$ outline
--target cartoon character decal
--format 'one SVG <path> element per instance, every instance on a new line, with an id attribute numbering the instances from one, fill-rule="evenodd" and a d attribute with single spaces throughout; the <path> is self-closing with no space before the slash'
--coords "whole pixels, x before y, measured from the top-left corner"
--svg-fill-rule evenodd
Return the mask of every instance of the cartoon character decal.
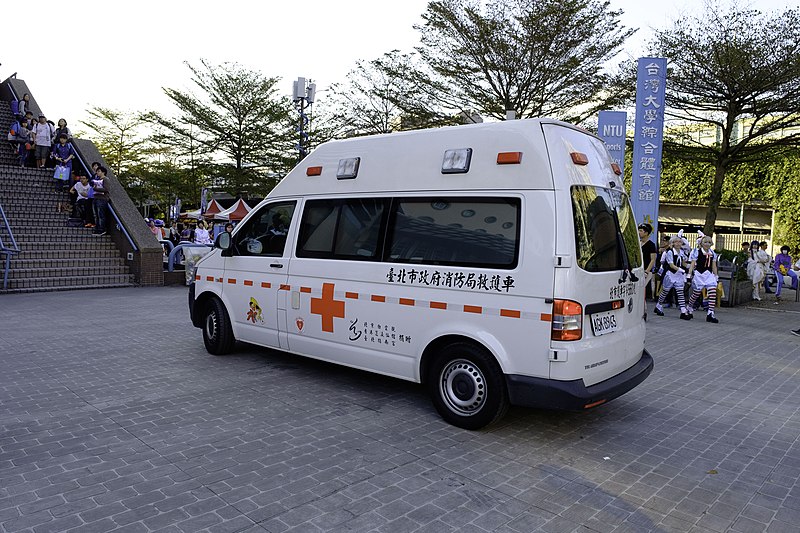
<path id="1" fill-rule="evenodd" d="M 258 323 L 264 323 L 264 320 L 262 316 L 262 310 L 260 306 L 255 298 L 251 297 L 249 304 L 249 309 L 245 318 L 255 324 Z"/>

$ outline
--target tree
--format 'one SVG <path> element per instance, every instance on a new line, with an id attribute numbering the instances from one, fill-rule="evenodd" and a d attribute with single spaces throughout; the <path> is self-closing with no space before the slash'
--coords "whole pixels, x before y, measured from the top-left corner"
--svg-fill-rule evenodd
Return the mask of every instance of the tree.
<path id="1" fill-rule="evenodd" d="M 192 74 L 192 82 L 200 94 L 164 87 L 164 92 L 179 110 L 179 117 L 170 118 L 155 114 L 152 119 L 172 132 L 163 141 L 176 146 L 194 146 L 198 153 L 210 155 L 217 165 L 215 174 L 225 180 L 229 192 L 243 194 L 256 192 L 265 194 L 270 189 L 276 175 L 281 175 L 290 168 L 294 161 L 291 153 L 294 142 L 293 110 L 288 99 L 277 96 L 278 78 L 269 78 L 234 63 L 212 65 L 201 59 L 201 68 L 186 64 Z"/>
<path id="2" fill-rule="evenodd" d="M 398 73 L 419 86 L 426 96 L 419 103 L 440 105 L 450 116 L 473 111 L 502 120 L 508 110 L 514 110 L 517 117 L 554 116 L 578 122 L 628 95 L 609 90 L 612 78 L 603 68 L 620 50 L 623 43 L 633 32 L 620 24 L 621 11 L 610 10 L 610 1 L 581 0 L 432 0 L 423 16 L 424 24 L 415 27 L 422 33 L 417 65 Z"/>
<path id="3" fill-rule="evenodd" d="M 769 164 L 767 171 L 771 178 L 764 186 L 769 190 L 772 201 L 772 205 L 776 212 L 776 233 L 773 237 L 773 244 L 789 245 L 795 258 L 800 245 L 800 176 L 797 171 L 800 160 L 800 150 L 795 149 L 784 153 L 782 158 Z"/>
<path id="4" fill-rule="evenodd" d="M 95 107 L 87 110 L 90 120 L 80 122 L 91 130 L 89 136 L 93 141 L 101 154 L 116 176 L 124 186 L 128 187 L 133 176 L 130 170 L 141 163 L 143 159 L 143 150 L 147 142 L 142 129 L 146 122 L 142 115 L 99 107 Z"/>
<path id="5" fill-rule="evenodd" d="M 713 234 L 719 206 L 723 198 L 725 180 L 730 170 L 743 163 L 763 160 L 769 155 L 780 155 L 783 150 L 800 145 L 800 9 L 790 9 L 767 16 L 756 10 L 737 10 L 735 5 L 721 12 L 717 3 L 708 2 L 702 17 L 688 17 L 677 20 L 671 29 L 656 31 L 650 50 L 652 54 L 669 60 L 666 90 L 665 119 L 678 122 L 678 127 L 668 128 L 667 151 L 680 158 L 708 163 L 714 168 L 703 232 Z M 716 132 L 717 142 L 705 142 L 696 135 L 698 130 Z"/>
<path id="6" fill-rule="evenodd" d="M 333 136 L 347 136 L 389 133 L 394 131 L 447 125 L 459 123 L 455 117 L 426 104 L 434 101 L 425 91 L 425 84 L 420 84 L 415 77 L 409 76 L 416 56 L 394 50 L 368 62 L 358 61 L 355 68 L 348 73 L 346 82 L 333 84 L 329 89 L 328 107 L 333 111 L 326 113 L 327 121 L 334 126 Z"/>

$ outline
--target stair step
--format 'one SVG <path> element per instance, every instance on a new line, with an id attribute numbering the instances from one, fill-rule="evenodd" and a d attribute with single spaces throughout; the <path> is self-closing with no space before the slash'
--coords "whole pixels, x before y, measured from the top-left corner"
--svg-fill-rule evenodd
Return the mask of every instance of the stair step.
<path id="1" fill-rule="evenodd" d="M 107 248 L 98 250 L 92 250 L 89 256 L 88 251 L 84 249 L 72 249 L 68 250 L 60 249 L 27 249 L 21 250 L 15 257 L 22 260 L 64 259 L 84 259 L 99 258 L 104 259 L 119 258 L 119 251 L 115 248 Z"/>
<path id="2" fill-rule="evenodd" d="M 131 283 L 131 274 L 115 275 L 69 276 L 10 279 L 8 281 L 8 289 L 25 288 L 50 287 L 63 287 L 88 286 L 102 284 L 112 284 Z"/>
<path id="3" fill-rule="evenodd" d="M 128 275 L 127 267 L 123 266 L 117 266 L 115 267 L 81 267 L 59 268 L 14 269 L 9 271 L 9 279 L 52 278 L 85 277 L 110 276 L 113 275 Z"/>
<path id="4" fill-rule="evenodd" d="M 14 237 L 21 247 L 23 243 L 31 245 L 36 245 L 45 242 L 56 242 L 62 245 L 68 245 L 85 242 L 96 242 L 103 237 L 94 236 L 92 228 L 68 228 L 64 228 L 75 231 L 68 233 L 62 233 L 55 231 L 49 232 L 45 235 L 50 241 L 43 241 L 43 234 L 19 233 L 14 232 Z M 56 241 L 51 240 L 56 237 L 60 239 Z"/>
<path id="5" fill-rule="evenodd" d="M 9 288 L 6 290 L 1 289 L 2 285 L 0 282 L 0 294 L 22 293 L 43 292 L 74 290 L 103 289 L 108 288 L 117 288 L 132 287 L 136 285 L 131 281 L 108 282 L 100 284 L 90 285 L 85 284 L 81 285 L 42 286 L 33 286 L 13 287 L 10 279 L 8 283 Z"/>
<path id="6" fill-rule="evenodd" d="M 117 257 L 77 257 L 79 258 L 53 259 L 18 259 L 12 258 L 10 264 L 12 269 L 30 269 L 39 268 L 43 269 L 58 268 L 80 269 L 102 267 L 120 267 L 125 266 L 123 258 Z"/>

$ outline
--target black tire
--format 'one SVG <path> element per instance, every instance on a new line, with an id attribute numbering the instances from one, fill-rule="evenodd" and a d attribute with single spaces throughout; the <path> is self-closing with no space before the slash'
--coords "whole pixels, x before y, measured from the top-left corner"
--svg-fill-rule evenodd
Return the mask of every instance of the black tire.
<path id="1" fill-rule="evenodd" d="M 223 355 L 231 352 L 235 342 L 228 313 L 222 303 L 218 298 L 214 297 L 209 300 L 204 309 L 203 316 L 203 341 L 208 352 L 214 355 Z"/>
<path id="2" fill-rule="evenodd" d="M 500 367 L 491 354 L 481 347 L 467 342 L 457 342 L 445 346 L 437 355 L 430 367 L 427 379 L 427 386 L 436 410 L 444 420 L 453 425 L 467 430 L 477 430 L 494 423 L 504 416 L 509 407 L 508 393 L 504 377 Z"/>

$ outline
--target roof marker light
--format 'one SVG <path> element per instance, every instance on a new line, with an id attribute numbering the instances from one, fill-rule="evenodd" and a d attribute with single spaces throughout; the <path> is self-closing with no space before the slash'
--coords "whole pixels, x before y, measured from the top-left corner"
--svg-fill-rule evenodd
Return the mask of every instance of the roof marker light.
<path id="1" fill-rule="evenodd" d="M 460 149 L 450 149 L 445 151 L 443 158 L 441 172 L 443 174 L 465 173 L 469 171 L 472 153 L 472 148 L 462 148 Z"/>
<path id="2" fill-rule="evenodd" d="M 317 176 L 321 175 L 322 171 L 322 166 L 314 166 L 310 167 L 307 167 L 306 174 L 308 176 Z"/>
<path id="3" fill-rule="evenodd" d="M 355 157 L 353 158 L 340 159 L 338 164 L 337 175 L 337 179 L 353 179 L 357 176 L 360 163 L 360 157 Z"/>
<path id="4" fill-rule="evenodd" d="M 579 165 L 587 165 L 589 162 L 588 157 L 584 154 L 580 152 L 570 152 L 571 158 L 574 164 Z"/>
<path id="5" fill-rule="evenodd" d="M 506 164 L 521 164 L 522 152 L 500 152 L 497 156 L 497 164 L 501 165 Z"/>

